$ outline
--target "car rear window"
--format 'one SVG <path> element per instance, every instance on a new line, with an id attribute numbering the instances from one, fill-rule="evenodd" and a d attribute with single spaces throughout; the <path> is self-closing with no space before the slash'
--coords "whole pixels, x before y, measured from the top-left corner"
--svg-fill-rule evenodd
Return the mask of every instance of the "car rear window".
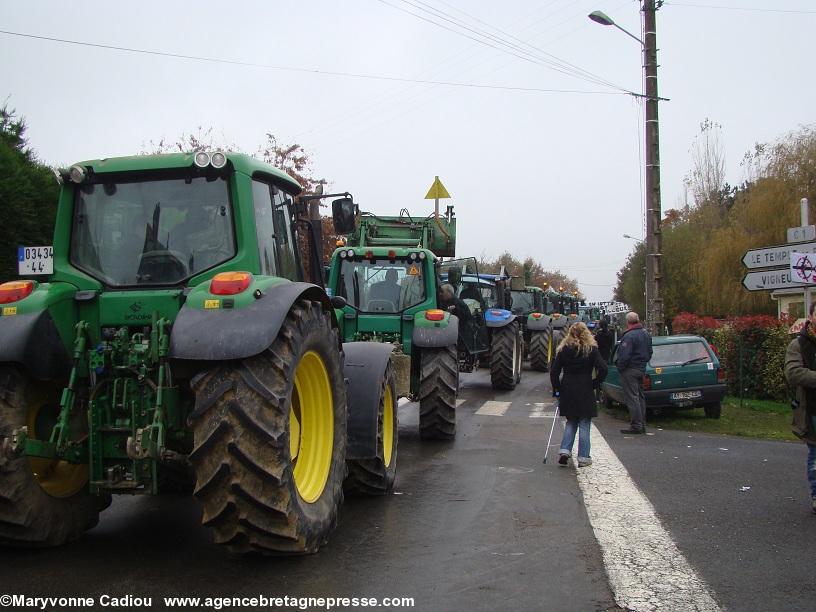
<path id="1" fill-rule="evenodd" d="M 690 342 L 656 345 L 653 348 L 653 354 L 650 364 L 653 367 L 662 367 L 680 365 L 688 362 L 694 359 L 693 363 L 707 363 L 712 362 L 712 358 L 707 348 L 703 342 L 699 341 L 692 341 Z"/>

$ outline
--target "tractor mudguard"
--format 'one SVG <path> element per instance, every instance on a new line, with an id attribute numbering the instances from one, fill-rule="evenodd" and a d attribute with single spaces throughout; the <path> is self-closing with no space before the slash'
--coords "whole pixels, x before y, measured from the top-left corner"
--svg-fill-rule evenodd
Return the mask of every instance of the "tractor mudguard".
<path id="1" fill-rule="evenodd" d="M 326 294 L 316 285 L 300 282 L 284 282 L 268 288 L 261 298 L 242 308 L 199 309 L 186 306 L 182 307 L 173 325 L 170 342 L 170 357 L 174 359 L 212 361 L 242 359 L 256 355 L 267 349 L 274 341 L 293 304 L 300 298 L 320 301 L 327 312 L 333 312 Z M 332 314 L 332 324 L 336 325 L 336 319 Z"/>
<path id="2" fill-rule="evenodd" d="M 527 329 L 531 331 L 548 331 L 550 324 L 550 316 L 544 315 L 541 317 L 536 319 L 531 316 L 528 316 L 527 321 Z"/>
<path id="3" fill-rule="evenodd" d="M 516 320 L 516 316 L 510 310 L 490 308 L 485 311 L 485 323 L 488 328 L 497 328 L 506 326 Z"/>
<path id="4" fill-rule="evenodd" d="M 458 318 L 454 315 L 449 315 L 446 321 L 432 322 L 424 320 L 424 313 L 416 313 L 414 328 L 412 334 L 412 346 L 423 348 L 439 348 L 458 344 Z M 422 325 L 415 323 L 421 317 Z"/>
<path id="5" fill-rule="evenodd" d="M 32 377 L 38 380 L 50 380 L 67 376 L 71 368 L 71 359 L 61 339 L 55 323 L 48 310 L 30 313 L 0 316 L 0 362 L 17 363 L 25 367 Z"/>
<path id="6" fill-rule="evenodd" d="M 347 427 L 347 459 L 369 459 L 377 456 L 378 417 L 380 408 L 381 382 L 388 365 L 393 346 L 387 343 L 369 342 L 350 342 L 343 344 L 344 357 L 344 376 L 348 382 L 347 404 L 348 408 Z"/>

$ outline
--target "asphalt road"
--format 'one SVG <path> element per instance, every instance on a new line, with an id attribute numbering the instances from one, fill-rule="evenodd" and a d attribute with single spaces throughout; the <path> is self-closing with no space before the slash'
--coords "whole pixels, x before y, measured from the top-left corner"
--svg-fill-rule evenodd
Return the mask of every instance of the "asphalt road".
<path id="1" fill-rule="evenodd" d="M 549 401 L 545 375 L 529 372 L 515 392 L 493 392 L 486 372 L 463 375 L 457 439 L 452 443 L 422 443 L 417 436 L 417 405 L 401 405 L 398 473 L 395 494 L 382 498 L 347 497 L 338 526 L 330 541 L 316 556 L 290 558 L 238 558 L 212 545 L 207 531 L 199 526 L 200 512 L 195 501 L 185 498 L 118 498 L 82 541 L 56 550 L 0 551 L 0 593 L 19 593 L 32 596 L 111 595 L 153 596 L 153 609 L 163 609 L 161 597 L 187 595 L 217 596 L 256 595 L 394 597 L 415 597 L 417 610 L 473 611 L 520 610 L 594 611 L 614 608 L 599 549 L 585 512 L 574 472 L 540 460 L 551 418 L 529 418 L 533 402 Z M 474 414 L 489 400 L 513 403 L 501 417 Z"/>
<path id="2" fill-rule="evenodd" d="M 804 444 L 664 430 L 648 427 L 649 436 L 623 436 L 618 431 L 625 424 L 609 416 L 603 416 L 594 422 L 640 489 L 649 499 L 683 554 L 712 589 L 719 603 L 727 610 L 770 610 L 803 611 L 816 609 L 816 517 L 811 511 L 805 464 L 807 451 Z"/>
<path id="3" fill-rule="evenodd" d="M 462 376 L 457 439 L 451 443 L 422 443 L 417 436 L 417 406 L 401 404 L 398 478 L 394 495 L 381 498 L 348 497 L 330 543 L 315 556 L 287 558 L 234 557 L 212 544 L 195 501 L 186 497 L 117 498 L 96 527 L 80 542 L 55 550 L 0 550 L 0 593 L 40 596 L 152 596 L 154 610 L 164 609 L 164 596 L 241 596 L 414 597 L 417 610 L 471 611 L 500 610 L 579 612 L 616 609 L 599 545 L 589 521 L 574 469 L 541 463 L 552 408 L 547 375 L 526 371 L 521 385 L 513 392 L 493 392 L 486 372 Z M 629 476 L 655 509 L 656 516 L 716 600 L 725 610 L 813 610 L 816 599 L 813 564 L 816 541 L 816 517 L 809 512 L 804 445 L 651 429 L 649 436 L 622 436 L 618 431 L 623 423 L 603 414 L 595 423 Z M 558 424 L 552 453 L 562 429 Z"/>

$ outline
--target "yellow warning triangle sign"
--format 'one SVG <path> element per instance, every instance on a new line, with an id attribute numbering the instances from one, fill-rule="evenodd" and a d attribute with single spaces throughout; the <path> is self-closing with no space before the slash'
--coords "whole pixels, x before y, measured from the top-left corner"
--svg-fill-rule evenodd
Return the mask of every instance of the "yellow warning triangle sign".
<path id="1" fill-rule="evenodd" d="M 433 183 L 424 199 L 450 199 L 451 197 L 447 190 L 440 180 L 438 175 L 436 176 Z"/>

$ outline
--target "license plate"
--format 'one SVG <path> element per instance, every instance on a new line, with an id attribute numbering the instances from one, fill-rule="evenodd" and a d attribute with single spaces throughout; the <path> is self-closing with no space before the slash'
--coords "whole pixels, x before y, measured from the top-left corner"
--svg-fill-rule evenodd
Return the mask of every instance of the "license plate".
<path id="1" fill-rule="evenodd" d="M 22 276 L 39 275 L 49 275 L 53 274 L 53 247 L 49 246 L 20 246 L 18 249 L 18 274 Z"/>
<path id="2" fill-rule="evenodd" d="M 696 390 L 692 391 L 676 392 L 671 394 L 670 397 L 671 400 L 685 400 L 696 399 L 702 397 L 702 391 Z"/>

